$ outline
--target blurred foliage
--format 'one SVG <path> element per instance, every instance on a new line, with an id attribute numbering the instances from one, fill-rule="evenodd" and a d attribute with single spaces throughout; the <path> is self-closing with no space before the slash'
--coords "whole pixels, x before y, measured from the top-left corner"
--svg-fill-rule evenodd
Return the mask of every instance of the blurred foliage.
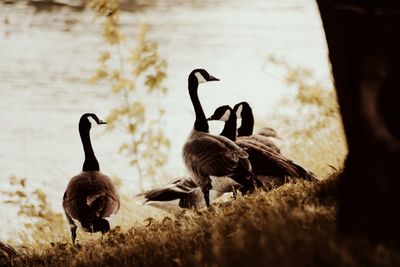
<path id="1" fill-rule="evenodd" d="M 148 40 L 147 35 L 149 28 L 145 23 L 139 26 L 136 38 L 136 46 L 131 50 L 129 58 L 123 58 L 121 44 L 125 43 L 126 39 L 120 28 L 120 9 L 118 0 L 91 0 L 89 4 L 96 12 L 97 16 L 103 18 L 103 36 L 109 47 L 118 47 L 118 53 L 114 56 L 109 50 L 102 53 L 98 60 L 99 66 L 91 80 L 94 83 L 105 80 L 111 83 L 111 91 L 122 96 L 123 102 L 120 107 L 113 109 L 107 117 L 108 127 L 112 129 L 121 124 L 130 136 L 130 140 L 121 144 L 119 151 L 129 156 L 131 165 L 137 168 L 142 191 L 144 178 L 150 178 L 154 181 L 154 177 L 167 160 L 167 155 L 170 143 L 162 128 L 165 112 L 159 100 L 166 95 L 168 90 L 164 85 L 167 75 L 167 62 L 159 55 L 157 42 Z M 144 95 L 156 100 L 156 104 L 149 106 L 142 100 Z M 126 75 L 125 66 L 127 61 L 131 69 L 130 73 Z M 112 60 L 119 61 L 119 67 L 113 69 Z"/>
<path id="2" fill-rule="evenodd" d="M 53 210 L 45 193 L 40 189 L 33 189 L 28 186 L 27 179 L 15 177 L 14 176 L 9 178 L 9 189 L 0 191 L 3 198 L 3 203 L 11 205 L 17 208 L 18 215 L 24 220 L 24 231 L 19 234 L 23 242 L 29 242 L 33 240 L 37 243 L 46 243 L 48 239 L 47 236 L 49 232 L 54 232 L 59 233 L 64 232 L 65 226 L 64 218 L 62 214 Z"/>
<path id="3" fill-rule="evenodd" d="M 34 218 L 41 218 L 45 219 L 54 215 L 54 214 L 48 203 L 46 194 L 40 189 L 36 189 L 30 192 L 27 188 L 27 180 L 24 178 L 18 178 L 13 176 L 9 178 L 9 183 L 12 188 L 8 191 L 2 191 L 2 195 L 8 197 L 3 203 L 12 204 L 19 208 L 18 215 Z"/>
<path id="4" fill-rule="evenodd" d="M 331 83 L 327 86 L 321 81 L 317 80 L 314 76 L 313 71 L 304 67 L 298 66 L 293 66 L 286 61 L 287 60 L 277 58 L 276 56 L 270 55 L 268 58 L 269 63 L 281 67 L 285 68 L 285 75 L 284 80 L 287 86 L 294 87 L 296 91 L 295 100 L 302 104 L 307 108 L 312 106 L 318 108 L 319 115 L 322 115 L 318 118 L 321 120 L 325 120 L 327 116 L 338 118 L 340 118 L 339 107 L 338 105 L 335 91 Z"/>
<path id="5" fill-rule="evenodd" d="M 271 109 L 276 111 L 267 121 L 257 122 L 256 127 L 270 126 L 277 130 L 279 135 L 285 139 L 281 143 L 282 150 L 285 155 L 303 164 L 308 168 L 319 176 L 325 177 L 334 172 L 341 169 L 347 152 L 346 142 L 338 104 L 331 76 L 325 81 L 317 79 L 312 70 L 299 66 L 295 66 L 291 64 L 284 59 L 270 55 L 267 61 L 273 67 L 283 70 L 283 74 L 282 81 L 289 90 L 285 97 Z"/>

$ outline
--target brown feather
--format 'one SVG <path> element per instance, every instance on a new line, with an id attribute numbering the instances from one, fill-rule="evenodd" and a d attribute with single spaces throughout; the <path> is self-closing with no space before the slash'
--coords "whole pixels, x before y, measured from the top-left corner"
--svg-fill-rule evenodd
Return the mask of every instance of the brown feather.
<path id="1" fill-rule="evenodd" d="M 72 219 L 73 219 L 90 224 L 94 220 L 97 218 L 106 218 L 114 214 L 116 214 L 120 206 L 119 196 L 110 178 L 98 171 L 94 171 L 92 172 L 82 172 L 70 180 L 63 198 L 63 206 L 66 214 Z"/>

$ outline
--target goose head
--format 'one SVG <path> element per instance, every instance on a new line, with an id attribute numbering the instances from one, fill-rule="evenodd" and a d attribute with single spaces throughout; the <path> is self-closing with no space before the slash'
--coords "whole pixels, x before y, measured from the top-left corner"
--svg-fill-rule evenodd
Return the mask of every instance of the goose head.
<path id="1" fill-rule="evenodd" d="M 280 136 L 279 136 L 275 130 L 276 129 L 274 129 L 270 127 L 266 127 L 262 128 L 262 129 L 258 131 L 258 134 L 262 135 L 266 137 L 270 137 L 278 139 L 284 139 Z"/>
<path id="2" fill-rule="evenodd" d="M 99 119 L 96 114 L 92 113 L 86 113 L 82 115 L 79 122 L 79 128 L 81 129 L 90 130 L 92 126 L 103 124 L 107 124 L 107 123 Z"/>
<path id="3" fill-rule="evenodd" d="M 268 127 L 264 127 L 262 130 L 261 128 L 263 135 L 270 137 L 276 137 L 278 136 L 276 131 L 272 128 Z"/>
<path id="4" fill-rule="evenodd" d="M 247 102 L 243 101 L 235 105 L 233 109 L 236 114 L 237 118 L 239 119 L 243 117 L 243 115 L 247 114 L 252 113 L 252 110 L 250 106 Z"/>
<path id="5" fill-rule="evenodd" d="M 234 112 L 230 106 L 228 105 L 224 105 L 219 107 L 214 111 L 214 113 L 206 120 L 211 120 L 228 121 L 228 120 L 233 112 Z"/>
<path id="6" fill-rule="evenodd" d="M 189 83 L 192 82 L 192 83 L 194 82 L 198 84 L 211 81 L 219 81 L 219 79 L 211 75 L 204 69 L 196 69 L 192 71 L 189 76 Z"/>

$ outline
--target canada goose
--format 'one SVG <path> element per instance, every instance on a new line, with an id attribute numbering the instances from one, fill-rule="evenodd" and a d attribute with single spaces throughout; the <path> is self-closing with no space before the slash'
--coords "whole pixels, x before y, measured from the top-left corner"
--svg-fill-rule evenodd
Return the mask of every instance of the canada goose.
<path id="1" fill-rule="evenodd" d="M 240 137 L 245 136 L 249 136 L 254 139 L 268 146 L 280 154 L 280 148 L 268 137 L 272 137 L 280 139 L 274 129 L 267 127 L 260 130 L 257 134 L 253 134 L 254 122 L 254 117 L 252 112 L 252 108 L 250 106 L 247 102 L 241 102 L 236 104 L 233 109 L 238 119 L 242 119 L 241 125 L 237 131 L 237 136 Z"/>
<path id="2" fill-rule="evenodd" d="M 210 206 L 209 193 L 211 186 L 211 181 L 210 176 L 214 176 L 218 177 L 227 176 L 244 186 L 245 192 L 254 190 L 254 181 L 250 163 L 247 158 L 248 154 L 233 142 L 226 137 L 209 134 L 209 126 L 198 96 L 198 87 L 200 83 L 220 80 L 210 75 L 205 69 L 195 69 L 190 74 L 188 78 L 188 90 L 194 108 L 196 119 L 195 118 L 194 128 L 190 134 L 183 148 L 183 159 L 186 166 L 196 184 L 201 188 L 207 206 Z"/>
<path id="3" fill-rule="evenodd" d="M 77 226 L 87 232 L 100 232 L 104 233 L 110 230 L 110 226 L 107 218 L 117 213 L 120 206 L 119 196 L 110 178 L 100 172 L 99 164 L 95 156 L 90 139 L 90 130 L 92 125 L 107 123 L 100 120 L 95 114 L 87 113 L 81 116 L 79 124 L 79 131 L 84 151 L 85 157 L 82 172 L 71 179 L 63 196 L 63 207 L 71 229 L 71 236 L 73 244 L 75 244 Z"/>
<path id="4" fill-rule="evenodd" d="M 190 177 L 184 177 L 176 180 L 170 183 L 165 186 L 159 188 L 153 189 L 144 193 L 146 200 L 143 204 L 145 203 L 157 201 L 160 202 L 165 202 L 175 200 L 179 200 L 178 205 L 182 208 L 193 208 L 197 209 L 206 206 L 202 190 Z M 229 178 L 220 179 L 223 177 L 219 177 L 215 179 L 212 177 L 212 188 L 210 191 L 210 201 L 211 201 L 219 197 L 225 193 L 234 192 L 241 187 L 238 183 Z M 157 207 L 161 207 L 161 205 L 157 205 Z"/>
<path id="5" fill-rule="evenodd" d="M 220 120 L 225 122 L 224 128 L 221 134 L 236 142 L 237 145 L 246 151 L 249 155 L 249 159 L 251 163 L 253 172 L 256 175 L 263 175 L 281 178 L 283 182 L 286 176 L 288 176 L 310 180 L 315 179 L 314 175 L 303 168 L 301 166 L 286 158 L 272 148 L 264 144 L 253 138 L 243 137 L 236 137 L 236 113 L 230 106 L 226 105 L 217 108 L 213 115 L 207 120 Z"/>
<path id="6" fill-rule="evenodd" d="M 277 133 L 273 128 L 269 127 L 264 127 L 260 129 L 259 129 L 256 134 L 261 135 L 267 137 L 271 137 L 279 139 L 281 139 L 280 136 L 279 137 Z"/>

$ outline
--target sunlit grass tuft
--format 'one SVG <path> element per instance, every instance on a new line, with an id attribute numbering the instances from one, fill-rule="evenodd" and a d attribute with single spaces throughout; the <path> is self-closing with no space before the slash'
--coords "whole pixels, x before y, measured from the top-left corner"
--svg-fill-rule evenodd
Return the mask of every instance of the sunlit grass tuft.
<path id="1" fill-rule="evenodd" d="M 270 110 L 276 111 L 264 119 L 260 119 L 256 120 L 256 128 L 268 126 L 274 128 L 283 139 L 280 143 L 282 149 L 282 153 L 289 158 L 298 162 L 316 174 L 321 180 L 342 168 L 347 151 L 345 136 L 335 91 L 331 80 L 326 81 L 322 81 L 315 78 L 311 70 L 297 66 L 293 66 L 283 59 L 279 59 L 273 55 L 268 58 L 269 63 L 277 68 L 283 68 L 285 75 L 282 80 L 291 91 Z"/>
<path id="2" fill-rule="evenodd" d="M 239 198 L 233 201 L 216 204 L 209 209 L 194 211 L 190 210 L 177 212 L 161 218 L 149 220 L 147 225 L 137 225 L 128 229 L 117 227 L 103 237 L 95 236 L 82 242 L 76 247 L 72 247 L 71 242 L 57 242 L 45 249 L 28 249 L 22 257 L 13 259 L 10 263 L 16 266 L 397 266 L 400 262 L 400 254 L 389 248 L 382 246 L 372 246 L 362 240 L 352 240 L 335 234 L 335 213 L 336 175 L 321 182 L 317 183 L 303 182 L 291 183 L 269 192 L 258 192 L 252 195 Z"/>

